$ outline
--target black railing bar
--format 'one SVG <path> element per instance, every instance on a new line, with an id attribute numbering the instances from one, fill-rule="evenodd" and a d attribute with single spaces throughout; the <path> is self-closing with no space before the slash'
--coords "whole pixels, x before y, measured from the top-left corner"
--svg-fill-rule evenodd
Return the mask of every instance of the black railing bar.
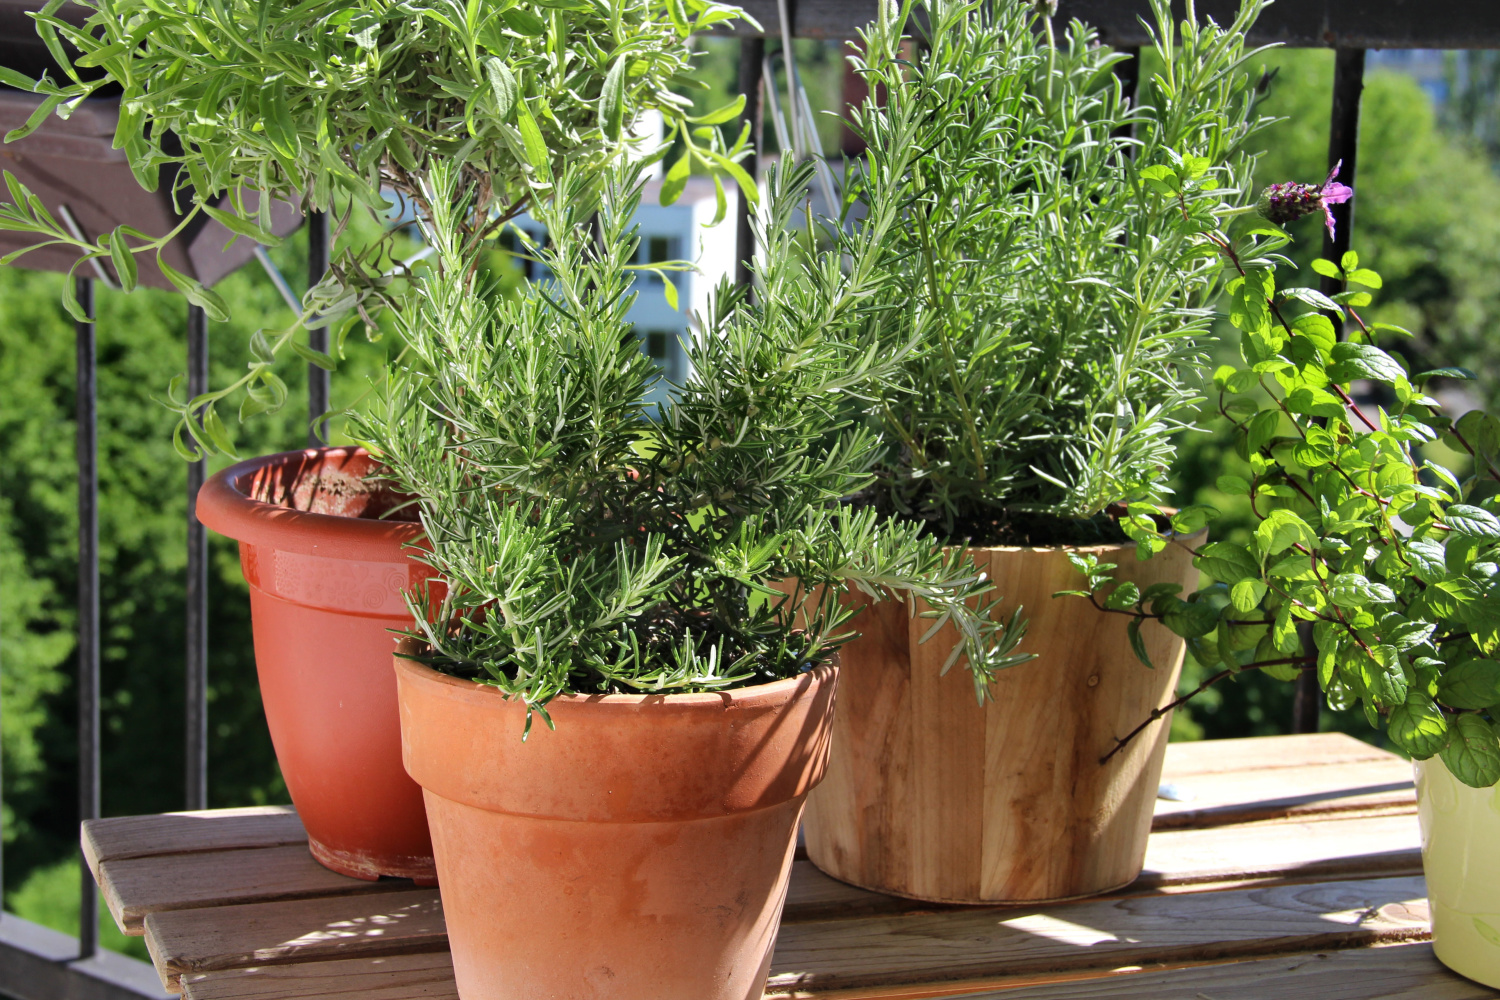
<path id="1" fill-rule="evenodd" d="M 1338 180 L 1353 187 L 1357 164 L 1359 118 L 1366 54 L 1364 48 L 1344 49 L 1336 49 L 1329 137 L 1328 168 L 1330 172 L 1339 167 Z M 1291 729 L 1293 733 L 1315 733 L 1319 731 L 1323 698 L 1317 674 L 1309 669 L 1299 674 L 1294 692 Z M 1337 263 L 1351 246 L 1354 222 L 1354 200 L 1332 206 L 1335 230 L 1331 238 L 1325 231 L 1322 256 Z M 1322 292 L 1329 295 L 1343 291 L 1339 282 L 1326 276 L 1321 279 Z M 1305 647 L 1312 639 L 1310 627 L 1298 630 Z"/>
<path id="2" fill-rule="evenodd" d="M 60 204 L 58 208 L 60 216 L 73 237 L 81 242 L 89 242 L 73 214 L 66 204 Z M 107 288 L 114 289 L 118 287 L 116 283 L 104 269 L 99 258 L 93 258 L 89 261 L 98 280 Z"/>
<path id="3" fill-rule="evenodd" d="M 1340 49 L 1336 50 L 1329 138 L 1328 167 L 1330 171 L 1339 166 L 1338 181 L 1354 188 L 1357 165 L 1359 119 L 1367 50 L 1361 49 Z M 1355 201 L 1351 200 L 1331 206 L 1336 229 L 1332 238 L 1325 233 L 1322 256 L 1337 263 L 1350 248 L 1353 230 Z M 1323 293 L 1332 295 L 1343 290 L 1337 281 L 1326 276 L 1322 279 Z"/>
<path id="4" fill-rule="evenodd" d="M 330 372 L 314 364 L 308 363 L 308 404 L 309 416 L 308 447 L 317 447 L 328 444 L 327 420 L 321 418 L 329 410 L 330 390 Z M 325 212 L 314 211 L 307 213 L 306 224 L 308 236 L 308 289 L 320 283 L 328 269 L 331 251 L 328 218 Z M 309 346 L 312 350 L 326 353 L 328 349 L 328 331 L 326 326 L 320 325 L 308 329 Z"/>
<path id="5" fill-rule="evenodd" d="M 742 121 L 750 127 L 750 152 L 740 164 L 758 185 L 760 177 L 759 163 L 763 147 L 765 90 L 767 81 L 763 71 L 765 64 L 765 43 L 762 37 L 751 37 L 740 40 L 738 85 L 746 100 Z M 736 219 L 736 284 L 748 287 L 752 284 L 751 267 L 755 254 L 753 215 L 755 209 L 746 193 L 741 192 Z"/>
<path id="6" fill-rule="evenodd" d="M 88 321 L 75 321 L 76 355 L 76 431 L 78 510 L 78 789 L 80 822 L 100 816 L 100 637 L 96 343 L 95 338 L 93 280 L 79 275 L 75 279 L 75 295 Z M 97 888 L 80 848 L 79 958 L 91 958 L 98 950 Z"/>
<path id="7" fill-rule="evenodd" d="M 1141 54 L 1141 47 L 1131 47 L 1121 50 L 1130 57 L 1115 66 L 1114 73 L 1121 83 L 1122 97 L 1128 102 L 1133 110 L 1139 103 Z M 1127 138 L 1133 138 L 1135 134 L 1134 123 L 1119 129 L 1121 135 Z M 1134 145 L 1128 148 L 1128 154 L 1133 157 Z"/>
<path id="8" fill-rule="evenodd" d="M 185 809 L 194 810 L 207 808 L 207 687 L 208 617 L 207 600 L 208 560 L 206 530 L 196 517 L 196 498 L 207 474 L 205 458 L 189 464 L 187 479 L 187 544 L 185 698 Z M 207 314 L 201 307 L 189 305 L 187 320 L 188 395 L 190 399 L 209 391 Z"/>

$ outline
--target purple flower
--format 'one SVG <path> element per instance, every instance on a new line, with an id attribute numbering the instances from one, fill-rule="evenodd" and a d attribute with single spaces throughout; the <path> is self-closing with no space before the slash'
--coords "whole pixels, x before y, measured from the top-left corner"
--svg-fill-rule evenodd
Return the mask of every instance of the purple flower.
<path id="1" fill-rule="evenodd" d="M 1354 194 L 1353 189 L 1335 181 L 1343 163 L 1339 160 L 1321 186 L 1288 182 L 1269 185 L 1263 192 L 1258 207 L 1260 214 L 1268 220 L 1278 225 L 1284 225 L 1319 209 L 1323 211 L 1326 226 L 1330 239 L 1334 238 L 1336 224 L 1330 206 L 1347 202 Z"/>

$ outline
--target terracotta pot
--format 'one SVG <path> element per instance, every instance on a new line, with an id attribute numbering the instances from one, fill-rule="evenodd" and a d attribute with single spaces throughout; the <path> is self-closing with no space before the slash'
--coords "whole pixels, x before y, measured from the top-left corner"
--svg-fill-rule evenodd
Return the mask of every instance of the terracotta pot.
<path id="1" fill-rule="evenodd" d="M 1500 786 L 1478 789 L 1463 784 L 1453 776 L 1439 756 L 1415 764 L 1424 871 L 1430 898 L 1434 953 L 1441 962 L 1455 972 L 1483 984 L 1500 990 L 1500 845 Z"/>
<path id="2" fill-rule="evenodd" d="M 208 479 L 199 493 L 196 512 L 206 526 L 240 542 L 241 565 L 250 590 L 255 655 L 263 703 L 277 759 L 317 861 L 337 872 L 370 881 L 386 874 L 434 884 L 435 869 L 420 789 L 402 769 L 395 683 L 389 661 L 397 638 L 389 631 L 413 626 L 401 592 L 430 578 L 432 570 L 410 559 L 402 546 L 422 534 L 417 523 L 378 519 L 402 499 L 364 479 L 375 463 L 362 449 L 331 448 L 278 454 L 237 464 Z"/>
<path id="3" fill-rule="evenodd" d="M 396 658 L 406 768 L 424 787 L 459 995 L 473 1000 L 759 1000 L 767 977 L 805 798 L 825 770 L 837 672 L 832 666 L 766 685 L 713 694 L 562 696 L 548 704 L 555 732 L 538 721 L 523 743 L 524 707 L 493 688 L 443 675 L 406 659 Z"/>
<path id="4" fill-rule="evenodd" d="M 1022 647 L 1039 658 L 1004 672 L 992 688 L 994 699 L 981 709 L 968 670 L 956 664 L 945 677 L 939 672 L 957 637 L 951 627 L 923 644 L 929 623 L 893 601 L 869 605 L 852 623 L 863 635 L 841 649 L 842 679 L 828 778 L 811 797 L 804 825 L 808 854 L 817 867 L 841 881 L 888 894 L 943 902 L 988 903 L 1065 899 L 1100 893 L 1132 882 L 1142 869 L 1171 717 L 1162 718 L 1102 767 L 1099 760 L 1128 732 L 1174 696 L 1185 642 L 1155 622 L 1141 631 L 1156 669 L 1142 666 L 1128 646 L 1125 616 L 1099 612 L 1082 598 L 1052 598 L 1054 592 L 1086 585 L 1060 548 L 972 549 L 977 565 L 993 578 L 1006 615 L 1019 603 L 1031 623 Z M 1089 548 L 1119 567 L 1118 576 L 1142 585 L 1169 580 L 1190 587 L 1198 579 L 1188 549 L 1175 545 L 1143 564 L 1131 545 Z"/>

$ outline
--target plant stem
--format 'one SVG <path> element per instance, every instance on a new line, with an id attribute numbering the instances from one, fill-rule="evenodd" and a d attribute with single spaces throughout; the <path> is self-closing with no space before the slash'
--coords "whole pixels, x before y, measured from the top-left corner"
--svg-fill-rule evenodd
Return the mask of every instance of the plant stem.
<path id="1" fill-rule="evenodd" d="M 1240 667 L 1229 667 L 1213 675 L 1192 691 L 1151 712 L 1149 717 L 1123 738 L 1117 738 L 1115 747 L 1102 757 L 1099 762 L 1102 766 L 1153 723 L 1168 713 L 1200 694 L 1227 677 L 1244 670 L 1255 669 L 1272 666 L 1297 664 L 1304 670 L 1317 661 L 1315 657 L 1293 657 L 1259 662 Z"/>

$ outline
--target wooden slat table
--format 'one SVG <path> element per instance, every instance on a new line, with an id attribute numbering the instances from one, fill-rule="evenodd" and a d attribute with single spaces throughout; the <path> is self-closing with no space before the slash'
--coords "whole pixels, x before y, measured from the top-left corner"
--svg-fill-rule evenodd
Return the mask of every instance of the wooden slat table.
<path id="1" fill-rule="evenodd" d="M 1008 1000 L 1111 998 L 1242 1000 L 1269 998 L 1475 1000 L 1500 994 L 1445 971 L 1432 957 L 1410 764 L 1346 736 L 1328 734 L 1171 745 L 1163 780 L 1190 795 L 1187 801 L 1159 801 L 1144 872 L 1134 885 L 1105 897 L 1040 907 L 989 908 L 937 906 L 862 891 L 825 877 L 804 859 L 796 862 L 766 996 L 888 1000 L 966 996 Z M 97 820 L 84 825 L 84 851 L 112 913 L 126 933 L 144 935 L 164 985 L 192 1000 L 287 1000 L 330 996 L 369 1000 L 456 999 L 439 894 L 402 880 L 358 881 L 327 872 L 309 857 L 301 824 L 289 808 L 267 807 Z"/>

